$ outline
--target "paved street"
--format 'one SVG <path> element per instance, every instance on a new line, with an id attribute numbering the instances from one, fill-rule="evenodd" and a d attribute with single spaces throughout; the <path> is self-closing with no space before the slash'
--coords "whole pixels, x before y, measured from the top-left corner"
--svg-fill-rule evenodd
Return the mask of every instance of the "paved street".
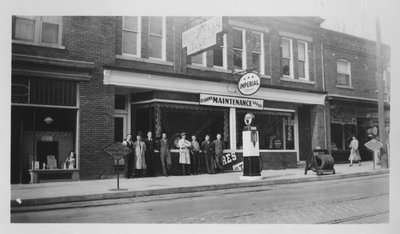
<path id="1" fill-rule="evenodd" d="M 112 200 L 71 203 L 69 208 L 29 212 L 19 212 L 11 214 L 11 222 L 18 223 L 22 222 L 53 223 L 185 223 L 257 223 L 261 224 L 278 223 L 291 223 L 295 224 L 308 223 L 389 223 L 389 175 L 383 175 L 373 176 L 336 180 L 268 186 L 200 192 L 194 193 L 176 194 Z"/>

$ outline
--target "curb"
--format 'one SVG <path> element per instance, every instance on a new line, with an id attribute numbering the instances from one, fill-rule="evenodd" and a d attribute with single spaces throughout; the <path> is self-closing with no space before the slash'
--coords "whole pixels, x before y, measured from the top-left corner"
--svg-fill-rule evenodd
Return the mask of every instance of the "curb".
<path id="1" fill-rule="evenodd" d="M 85 202 L 103 200 L 113 199 L 132 198 L 137 197 L 161 195 L 181 193 L 199 192 L 217 190 L 239 188 L 274 185 L 308 182 L 323 181 L 342 179 L 367 176 L 389 174 L 389 169 L 383 169 L 378 171 L 361 172 L 346 174 L 336 174 L 323 176 L 313 177 L 281 179 L 273 180 L 239 182 L 223 184 L 183 187 L 177 187 L 161 189 L 134 191 L 130 191 L 110 193 L 96 194 L 87 195 L 67 196 L 47 198 L 42 198 L 26 199 L 20 204 L 13 200 L 10 201 L 11 205 L 11 213 L 32 211 L 45 210 L 60 209 L 60 207 L 56 207 L 57 204 L 61 204 L 77 202 Z M 262 178 L 269 178 L 265 176 Z M 71 209 L 71 206 L 67 207 Z M 77 208 L 75 205 L 73 208 Z"/>

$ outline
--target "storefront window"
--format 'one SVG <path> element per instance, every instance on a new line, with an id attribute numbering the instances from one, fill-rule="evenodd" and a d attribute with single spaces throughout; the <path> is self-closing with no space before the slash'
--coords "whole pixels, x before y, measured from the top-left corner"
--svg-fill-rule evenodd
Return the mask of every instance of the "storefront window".
<path id="1" fill-rule="evenodd" d="M 352 124 L 344 124 L 334 123 L 332 124 L 331 125 L 331 145 L 332 149 L 337 150 L 342 150 L 349 149 L 349 146 L 352 139 L 352 135 L 356 135 L 357 137 L 356 131 L 357 133 L 356 125 Z"/>
<path id="2" fill-rule="evenodd" d="M 227 149 L 230 149 L 229 140 L 229 118 L 228 109 L 224 110 L 217 108 L 202 108 L 198 107 L 194 108 L 189 107 L 185 108 L 186 107 L 160 106 L 160 121 L 162 132 L 166 132 L 170 140 L 174 142 L 174 148 L 176 148 L 176 144 L 180 137 L 180 133 L 185 132 L 190 136 L 192 135 L 196 135 L 199 142 L 203 141 L 206 134 L 210 134 L 210 140 L 215 140 L 217 133 L 221 133 Z"/>
<path id="3" fill-rule="evenodd" d="M 257 112 L 252 111 L 256 116 L 252 125 L 257 127 L 257 129 L 259 132 L 259 144 L 260 150 L 264 150 L 268 149 L 275 150 L 289 150 L 294 149 L 295 142 L 294 135 L 294 115 L 291 113 L 271 112 L 267 112 L 263 111 Z M 238 110 L 237 113 L 237 134 L 236 132 L 237 149 L 243 149 L 242 140 L 242 131 L 245 125 L 243 120 L 245 115 L 249 111 L 243 110 Z"/>

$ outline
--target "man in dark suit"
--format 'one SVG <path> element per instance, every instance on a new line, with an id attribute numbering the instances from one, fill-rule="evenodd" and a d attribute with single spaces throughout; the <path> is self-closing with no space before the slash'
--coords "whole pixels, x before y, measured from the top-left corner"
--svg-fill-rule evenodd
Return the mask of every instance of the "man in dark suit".
<path id="1" fill-rule="evenodd" d="M 222 173 L 224 172 L 224 168 L 222 164 L 223 150 L 225 149 L 225 145 L 223 141 L 221 139 L 221 135 L 219 132 L 217 135 L 217 139 L 213 141 L 213 150 L 216 163 L 217 166 L 220 172 Z"/>
<path id="2" fill-rule="evenodd" d="M 154 152 L 156 148 L 156 144 L 154 139 L 152 137 L 152 132 L 148 130 L 147 137 L 145 140 L 146 147 L 145 158 L 147 167 L 146 176 L 151 177 L 154 175 L 153 168 L 153 158 Z"/>
<path id="3" fill-rule="evenodd" d="M 205 140 L 202 142 L 201 149 L 204 154 L 206 164 L 207 172 L 210 174 L 214 174 L 215 172 L 214 168 L 215 166 L 214 158 L 212 150 L 212 146 L 213 146 L 212 142 L 210 141 L 210 137 L 208 134 L 205 136 Z"/>

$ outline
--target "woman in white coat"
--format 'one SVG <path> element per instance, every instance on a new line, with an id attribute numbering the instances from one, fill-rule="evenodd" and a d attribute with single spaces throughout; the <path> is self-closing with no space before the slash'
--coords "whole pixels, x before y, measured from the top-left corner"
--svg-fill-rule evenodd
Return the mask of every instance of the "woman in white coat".
<path id="1" fill-rule="evenodd" d="M 361 157 L 358 149 L 359 145 L 359 143 L 355 136 L 352 136 L 352 140 L 349 147 L 350 147 L 350 155 L 348 159 L 349 161 L 350 159 L 350 165 L 348 166 L 352 166 L 353 165 L 353 161 L 357 162 L 358 161 L 360 167 L 361 163 Z"/>

